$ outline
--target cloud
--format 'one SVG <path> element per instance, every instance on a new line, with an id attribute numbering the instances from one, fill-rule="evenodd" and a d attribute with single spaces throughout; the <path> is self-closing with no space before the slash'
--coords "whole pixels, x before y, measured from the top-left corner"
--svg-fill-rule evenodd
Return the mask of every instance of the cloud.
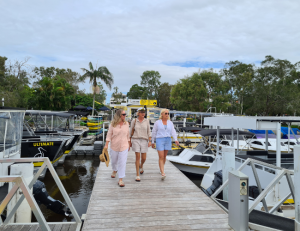
<path id="1" fill-rule="evenodd" d="M 237 60 L 249 63 L 255 63 L 268 55 L 294 62 L 300 61 L 300 32 L 298 26 L 300 6 L 299 1 L 295 0 L 278 1 L 268 0 L 263 1 L 213 0 L 196 1 L 192 0 L 167 0 L 163 1 L 153 0 L 139 1 L 135 0 L 95 1 L 97 0 L 77 1 L 69 0 L 63 1 L 11 0 L 9 1 L 0 1 L 1 14 L 0 21 L 1 34 L 0 39 L 0 55 L 13 59 L 22 59 L 30 55 L 30 64 L 34 66 L 53 66 L 63 68 L 69 68 L 80 73 L 82 67 L 87 68 L 90 61 L 95 65 L 107 66 L 114 76 L 115 80 L 114 86 L 118 86 L 120 91 L 127 92 L 132 85 L 140 82 L 140 75 L 147 70 L 154 70 L 159 71 L 162 77 L 161 81 L 175 83 L 178 79 L 191 74 L 199 68 L 221 68 L 223 64 L 229 61 Z M 88 91 L 90 84 L 87 82 L 79 87 Z M 113 92 L 106 88 L 106 92 Z"/>

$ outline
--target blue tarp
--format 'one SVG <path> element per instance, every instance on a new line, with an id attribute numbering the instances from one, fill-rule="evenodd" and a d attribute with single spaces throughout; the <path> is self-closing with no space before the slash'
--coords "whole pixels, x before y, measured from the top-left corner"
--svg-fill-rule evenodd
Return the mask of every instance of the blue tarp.
<path id="1" fill-rule="evenodd" d="M 284 135 L 288 135 L 288 127 L 281 127 L 281 131 L 283 134 Z M 297 135 L 297 132 L 300 132 L 300 130 L 296 128 L 291 128 L 296 135 Z M 291 134 L 293 134 L 291 130 L 290 133 Z"/>
<path id="2" fill-rule="evenodd" d="M 256 130 L 248 129 L 250 133 L 251 132 L 255 134 L 265 134 L 266 133 L 265 130 Z M 268 130 L 268 134 L 273 134 L 275 133 L 271 130 Z"/>

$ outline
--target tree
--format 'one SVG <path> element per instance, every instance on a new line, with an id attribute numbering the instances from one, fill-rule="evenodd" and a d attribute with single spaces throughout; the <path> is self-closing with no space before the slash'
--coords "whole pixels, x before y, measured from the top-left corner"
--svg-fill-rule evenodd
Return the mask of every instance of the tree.
<path id="1" fill-rule="evenodd" d="M 93 84 L 93 108 L 92 115 L 94 115 L 95 98 L 97 86 L 97 81 L 98 79 L 104 82 L 109 89 L 111 89 L 111 87 L 114 81 L 113 80 L 113 76 L 108 69 L 104 66 L 102 66 L 98 68 L 96 66 L 95 70 L 91 62 L 89 62 L 89 69 L 91 70 L 84 69 L 86 68 L 80 68 L 83 70 L 84 74 L 80 79 L 80 80 L 84 80 L 87 78 L 89 78 L 91 83 Z"/>
<path id="2" fill-rule="evenodd" d="M 156 99 L 157 97 L 157 91 L 160 84 L 160 80 L 161 76 L 158 71 L 145 71 L 141 76 L 141 84 L 145 89 L 145 90 L 142 96 L 143 99 Z"/>
<path id="3" fill-rule="evenodd" d="M 113 98 L 116 104 L 121 104 L 123 96 L 124 95 L 120 92 L 118 92 L 118 88 L 119 89 L 117 86 L 113 88 L 114 90 L 113 94 L 112 95 Z"/>
<path id="4" fill-rule="evenodd" d="M 170 101 L 172 87 L 173 85 L 168 84 L 170 83 L 162 83 L 158 88 L 157 95 L 157 99 L 159 107 L 168 108 L 170 108 L 171 104 L 171 99 Z"/>
<path id="5" fill-rule="evenodd" d="M 228 91 L 230 86 L 223 80 L 222 81 L 222 76 L 210 69 L 196 72 L 191 76 L 187 76 L 184 78 L 179 80 L 174 86 L 171 91 L 171 101 L 178 110 L 195 111 L 201 112 L 206 111 L 210 107 L 216 107 L 218 111 L 219 109 L 226 112 L 229 105 L 228 101 L 229 99 Z"/>
<path id="6" fill-rule="evenodd" d="M 24 60 L 20 61 L 17 60 L 13 62 L 7 61 L 7 57 L 0 57 L 0 98 L 5 98 L 5 106 L 16 107 L 21 107 L 28 108 L 27 102 L 28 98 L 27 90 L 29 89 L 30 77 L 28 73 L 28 65 L 26 64 L 29 58 L 25 58 Z"/>
<path id="7" fill-rule="evenodd" d="M 196 111 L 206 111 L 207 107 L 209 104 L 208 97 L 207 99 L 208 92 L 204 83 L 201 77 L 201 73 L 199 71 L 198 73 L 194 73 L 191 77 L 187 76 L 185 78 L 181 79 L 176 83 L 172 89 L 171 94 L 171 99 L 172 105 L 173 103 L 177 110 Z"/>
<path id="8" fill-rule="evenodd" d="M 54 110 L 58 111 L 63 110 L 68 110 L 71 106 L 71 101 L 74 97 L 74 90 L 72 86 L 68 83 L 67 83 L 66 79 L 57 76 L 53 78 L 45 77 L 38 81 L 34 90 L 33 96 L 31 100 L 32 104 L 35 105 L 35 108 L 41 110 Z"/>
<path id="9" fill-rule="evenodd" d="M 248 64 L 242 63 L 238 61 L 232 61 L 225 64 L 225 68 L 222 70 L 224 75 L 226 79 L 230 85 L 231 89 L 231 93 L 232 105 L 236 104 L 240 110 L 240 114 L 243 114 L 244 104 L 244 100 L 247 95 L 253 90 L 253 80 L 255 72 L 253 64 Z M 234 95 L 235 97 L 232 96 Z"/>
<path id="10" fill-rule="evenodd" d="M 137 84 L 133 84 L 135 85 L 132 85 L 128 93 L 127 92 L 127 97 L 130 99 L 137 99 L 142 98 L 142 96 L 144 92 L 147 89 L 144 87 L 142 87 Z"/>
<path id="11" fill-rule="evenodd" d="M 75 90 L 74 93 L 75 95 L 77 93 L 79 89 L 78 84 L 84 81 L 79 77 L 81 77 L 79 73 L 77 72 L 75 72 L 68 68 L 67 69 L 63 69 L 52 67 L 46 67 L 40 66 L 42 67 L 35 67 L 33 70 L 33 77 L 39 79 L 37 80 L 41 80 L 44 77 L 55 78 L 53 77 L 59 76 L 62 78 L 66 79 L 66 80 L 69 84 L 73 86 L 74 90 Z"/>

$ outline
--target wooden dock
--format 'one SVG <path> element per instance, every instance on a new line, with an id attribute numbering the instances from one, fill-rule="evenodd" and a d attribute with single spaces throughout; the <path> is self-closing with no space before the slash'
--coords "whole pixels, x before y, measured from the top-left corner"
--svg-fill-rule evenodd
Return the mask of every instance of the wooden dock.
<path id="1" fill-rule="evenodd" d="M 123 180 L 125 184 L 124 188 L 117 186 L 118 178 L 112 179 L 110 176 L 112 172 L 111 166 L 108 167 L 102 162 L 97 174 L 97 177 L 89 204 L 82 231 L 103 230 L 215 230 L 219 231 L 224 230 L 230 230 L 228 223 L 228 215 L 208 197 L 192 182 L 174 166 L 167 160 L 165 167 L 166 179 L 162 181 L 160 175 L 158 164 L 158 155 L 155 149 L 150 148 L 147 156 L 147 160 L 144 166 L 144 174 L 141 175 L 141 182 L 135 182 L 135 154 L 131 150 L 128 155 L 126 176 Z"/>

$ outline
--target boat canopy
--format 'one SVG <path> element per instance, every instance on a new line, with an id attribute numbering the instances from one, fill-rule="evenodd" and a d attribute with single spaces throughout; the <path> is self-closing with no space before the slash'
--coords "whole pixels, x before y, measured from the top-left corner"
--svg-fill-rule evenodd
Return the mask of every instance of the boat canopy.
<path id="1" fill-rule="evenodd" d="M 29 114 L 33 115 L 48 116 L 56 116 L 61 117 L 68 118 L 75 115 L 75 114 L 71 113 L 73 114 L 66 112 L 60 112 L 44 111 L 35 111 L 27 110 L 25 114 L 26 115 L 31 115 Z"/>
<path id="2" fill-rule="evenodd" d="M 66 113 L 73 114 L 81 116 L 85 116 L 89 115 L 89 112 L 74 111 L 73 111 L 69 111 Z"/>
<path id="3" fill-rule="evenodd" d="M 217 135 L 217 129 L 204 129 L 202 130 L 195 133 L 197 133 L 203 136 L 213 136 Z M 232 133 L 232 129 L 221 129 L 219 130 L 220 134 L 221 135 L 231 135 Z M 243 135 L 254 136 L 255 134 L 251 132 L 245 131 L 243 131 L 239 130 L 239 135 Z M 234 135 L 236 135 L 238 130 L 234 129 L 233 130 Z"/>
<path id="4" fill-rule="evenodd" d="M 186 131 L 199 131 L 204 130 L 204 128 L 196 127 L 184 127 L 180 128 L 181 130 Z"/>

